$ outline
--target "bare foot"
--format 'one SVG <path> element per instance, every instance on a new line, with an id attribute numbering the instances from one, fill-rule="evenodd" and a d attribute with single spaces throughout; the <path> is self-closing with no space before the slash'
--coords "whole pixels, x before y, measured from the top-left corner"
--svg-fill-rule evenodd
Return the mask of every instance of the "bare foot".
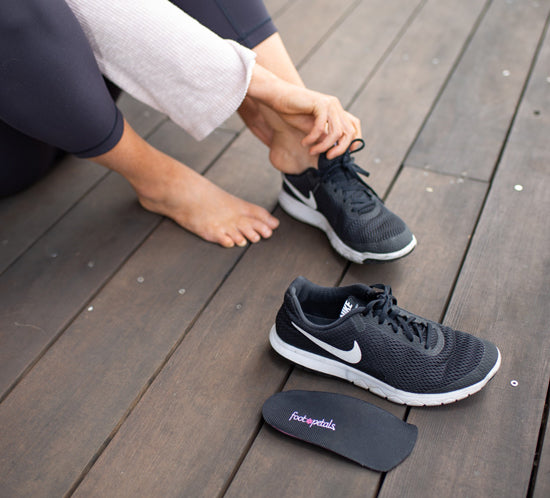
<path id="1" fill-rule="evenodd" d="M 150 211 L 167 216 L 183 227 L 208 241 L 217 243 L 225 247 L 245 246 L 248 241 L 255 243 L 262 238 L 269 238 L 275 228 L 279 225 L 279 221 L 263 208 L 240 199 L 224 191 L 196 172 L 168 157 L 172 162 L 172 170 L 169 178 L 164 178 L 163 184 L 154 187 L 150 184 L 144 189 L 136 188 L 141 205 Z"/>
<path id="2" fill-rule="evenodd" d="M 142 139 L 125 120 L 123 134 L 118 144 L 105 154 L 92 158 L 92 160 L 122 174 L 136 190 L 140 202 L 144 208 L 172 219 L 180 225 L 208 241 L 218 243 L 224 247 L 243 246 L 248 242 L 258 242 L 262 237 L 267 238 L 271 236 L 274 229 L 279 225 L 279 221 L 263 208 L 239 199 L 224 191 L 193 170 L 176 160 L 156 149 Z"/>
<path id="3" fill-rule="evenodd" d="M 318 161 L 318 155 L 315 156 L 309 155 L 306 148 L 301 146 L 292 135 L 286 133 L 274 132 L 269 153 L 269 158 L 272 165 L 281 172 L 288 174 L 299 174 L 304 172 L 307 168 L 312 167 L 316 168 Z"/>
<path id="4" fill-rule="evenodd" d="M 270 109 L 260 104 L 259 109 L 263 119 L 267 122 L 271 129 L 269 158 L 272 165 L 281 172 L 288 174 L 300 174 L 310 167 L 317 167 L 318 159 L 319 155 L 311 155 L 308 148 L 302 145 L 302 140 L 305 136 L 303 132 L 296 128 L 291 127 Z"/>

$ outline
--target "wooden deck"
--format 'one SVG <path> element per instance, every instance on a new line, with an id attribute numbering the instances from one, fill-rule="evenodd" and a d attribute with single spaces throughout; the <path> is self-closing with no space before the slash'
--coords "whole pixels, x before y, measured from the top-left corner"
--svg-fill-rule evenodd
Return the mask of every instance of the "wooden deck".
<path id="1" fill-rule="evenodd" d="M 202 143 L 196 143 L 164 117 L 124 96 L 120 104 L 128 120 L 152 143 L 186 162 L 229 191 L 273 210 L 282 222 L 273 238 L 247 248 L 226 250 L 204 242 L 165 219 L 141 210 L 126 181 L 87 161 L 68 158 L 48 178 L 26 192 L 0 202 L 0 497 L 87 496 L 110 497 L 224 496 L 537 497 L 550 497 L 550 435 L 547 427 L 550 356 L 548 313 L 550 302 L 550 0 L 271 0 L 267 3 L 308 86 L 334 94 L 362 120 L 367 149 L 356 156 L 357 163 L 371 172 L 370 183 L 415 232 L 420 245 L 402 261 L 381 265 L 351 265 L 333 253 L 323 234 L 288 217 L 276 206 L 281 177 L 268 164 L 266 149 L 234 117 Z M 497 377 L 479 394 L 450 406 L 418 409 L 394 405 L 352 385 L 296 370 L 271 350 L 267 336 L 287 285 L 299 274 L 325 286 L 357 282 L 390 284 L 401 306 L 497 343 L 504 359 Z M 274 392 L 293 388 L 345 393 L 372 402 L 419 426 L 419 438 L 412 455 L 385 476 L 285 437 L 262 425 L 260 406 Z"/>

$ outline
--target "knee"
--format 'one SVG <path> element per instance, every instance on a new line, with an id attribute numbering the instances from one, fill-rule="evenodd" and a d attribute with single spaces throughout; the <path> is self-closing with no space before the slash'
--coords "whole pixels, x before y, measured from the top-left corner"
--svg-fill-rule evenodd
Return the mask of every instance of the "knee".
<path id="1" fill-rule="evenodd" d="M 0 168 L 0 198 L 14 194 L 32 185 L 51 169 L 59 152 L 56 148 L 27 136 L 8 126 L 0 120 L 0 150 L 2 150 L 2 168 Z"/>

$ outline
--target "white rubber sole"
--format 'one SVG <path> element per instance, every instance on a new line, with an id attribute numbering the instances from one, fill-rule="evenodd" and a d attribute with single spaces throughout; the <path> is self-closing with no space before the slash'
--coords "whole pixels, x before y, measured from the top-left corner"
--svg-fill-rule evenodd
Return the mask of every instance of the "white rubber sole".
<path id="1" fill-rule="evenodd" d="M 316 227 L 325 232 L 333 248 L 341 255 L 345 258 L 353 262 L 361 264 L 368 260 L 387 261 L 398 259 L 405 256 L 413 250 L 417 243 L 416 239 L 413 234 L 410 244 L 399 250 L 389 253 L 383 253 L 361 252 L 354 250 L 343 242 L 334 231 L 327 219 L 321 213 L 297 200 L 283 190 L 281 190 L 278 199 L 281 206 L 287 213 L 298 220 Z"/>
<path id="2" fill-rule="evenodd" d="M 498 371 L 501 361 L 500 350 L 497 361 L 494 366 L 484 379 L 473 385 L 455 391 L 444 393 L 433 393 L 426 394 L 406 392 L 395 388 L 363 372 L 337 361 L 318 356 L 314 354 L 294 347 L 281 340 L 277 333 L 275 324 L 272 326 L 269 336 L 270 343 L 277 353 L 291 361 L 308 369 L 344 379 L 372 392 L 395 403 L 413 406 L 434 406 L 452 403 L 465 398 L 481 390 Z"/>

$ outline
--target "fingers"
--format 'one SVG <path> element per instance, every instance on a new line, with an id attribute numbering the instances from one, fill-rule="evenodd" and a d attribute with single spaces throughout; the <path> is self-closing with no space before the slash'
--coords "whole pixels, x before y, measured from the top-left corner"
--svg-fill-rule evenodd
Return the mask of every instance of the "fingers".
<path id="1" fill-rule="evenodd" d="M 336 145 L 329 149 L 326 153 L 327 159 L 332 159 L 346 152 L 350 146 L 352 141 L 358 138 L 362 138 L 361 127 L 360 120 L 354 116 L 345 111 L 344 112 L 347 118 L 346 126 L 342 135 L 338 140 Z M 352 146 L 352 151 L 359 147 L 359 143 Z"/>
<path id="2" fill-rule="evenodd" d="M 321 143 L 327 143 L 328 145 L 326 149 L 336 142 L 337 138 L 342 134 L 342 126 L 340 114 L 344 112 L 338 100 L 335 97 L 325 96 L 320 93 L 313 107 L 312 112 L 314 119 L 314 124 L 311 130 L 302 141 L 303 146 L 313 146 L 317 149 Z M 336 140 L 331 143 L 330 140 L 336 136 Z"/>
<path id="3" fill-rule="evenodd" d="M 327 158 L 331 159 L 346 152 L 352 140 L 357 138 L 361 138 L 361 127 L 360 120 L 343 109 L 338 99 L 334 97 L 323 96 L 325 98 L 319 100 L 317 107 L 314 110 L 315 119 L 314 124 L 311 130 L 302 141 L 303 146 L 310 146 L 309 152 L 313 155 L 318 154 L 323 152 L 327 152 Z"/>
<path id="4" fill-rule="evenodd" d="M 333 158 L 344 153 L 354 139 L 361 138 L 361 126 L 359 120 L 345 110 L 337 98 L 307 89 L 290 85 L 279 99 L 274 100 L 271 107 L 286 122 L 306 134 L 301 143 L 305 147 L 309 147 L 309 154 L 314 155 L 327 151 L 327 157 Z"/>
<path id="5" fill-rule="evenodd" d="M 328 124 L 328 116 L 326 112 L 320 111 L 317 116 L 314 117 L 314 122 L 312 127 L 309 133 L 303 138 L 302 143 L 305 146 L 309 146 L 315 144 L 325 136 L 327 130 Z"/>

